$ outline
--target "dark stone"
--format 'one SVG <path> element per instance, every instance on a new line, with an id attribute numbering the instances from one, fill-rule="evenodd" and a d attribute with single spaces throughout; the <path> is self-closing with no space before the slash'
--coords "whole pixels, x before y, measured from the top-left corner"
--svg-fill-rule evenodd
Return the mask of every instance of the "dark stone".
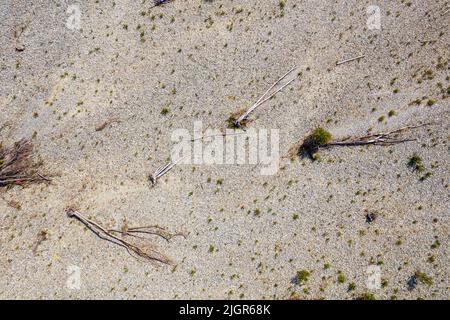
<path id="1" fill-rule="evenodd" d="M 407 283 L 408 287 L 408 290 L 411 291 L 416 288 L 416 287 L 418 283 L 416 275 L 412 275 L 414 276 L 411 276 Z"/>
<path id="2" fill-rule="evenodd" d="M 170 0 L 154 0 L 154 5 L 157 6 L 161 5 L 169 1 Z"/>
<path id="3" fill-rule="evenodd" d="M 370 213 L 366 215 L 366 221 L 367 223 L 371 223 L 375 221 L 376 217 L 377 216 L 373 213 Z"/>

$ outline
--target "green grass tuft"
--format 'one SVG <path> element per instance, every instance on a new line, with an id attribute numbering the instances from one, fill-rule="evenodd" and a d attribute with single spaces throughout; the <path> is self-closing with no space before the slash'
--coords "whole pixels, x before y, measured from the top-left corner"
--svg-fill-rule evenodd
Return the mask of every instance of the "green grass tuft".
<path id="1" fill-rule="evenodd" d="M 308 281 L 310 276 L 310 272 L 306 270 L 298 270 L 297 273 L 297 279 L 299 283 L 299 284 L 303 284 L 307 282 Z"/>
<path id="2" fill-rule="evenodd" d="M 423 272 L 417 271 L 415 274 L 416 277 L 418 281 L 427 285 L 427 286 L 431 286 L 433 284 L 433 280 L 432 277 L 428 276 L 427 274 Z"/>

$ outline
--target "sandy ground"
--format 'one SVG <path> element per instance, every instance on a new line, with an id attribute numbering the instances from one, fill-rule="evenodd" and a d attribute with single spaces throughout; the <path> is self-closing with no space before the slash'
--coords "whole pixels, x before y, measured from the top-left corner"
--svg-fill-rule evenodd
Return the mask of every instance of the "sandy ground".
<path id="1" fill-rule="evenodd" d="M 36 146 L 36 160 L 43 160 L 42 172 L 52 177 L 52 183 L 7 189 L 0 192 L 0 298 L 66 298 L 168 299 L 177 298 L 352 299 L 369 292 L 379 299 L 449 299 L 449 134 L 449 12 L 445 1 L 285 1 L 284 9 L 277 0 L 219 1 L 179 0 L 151 10 L 151 1 L 29 1 L 3 0 L 0 4 L 0 140 L 5 146 L 21 138 L 32 138 Z M 299 79 L 252 115 L 252 128 L 280 129 L 280 149 L 283 154 L 316 126 L 323 126 L 338 138 L 374 131 L 386 131 L 407 125 L 433 121 L 437 124 L 410 132 L 416 141 L 388 147 L 376 146 L 332 149 L 321 152 L 321 161 L 299 160 L 283 162 L 277 175 L 263 177 L 257 167 L 246 165 L 179 165 L 152 189 L 147 176 L 166 161 L 172 148 L 171 133 L 178 128 L 192 130 L 194 121 L 201 120 L 205 127 L 222 128 L 231 112 L 251 105 L 275 80 L 295 64 L 298 68 Z M 106 227 L 120 227 L 125 219 L 132 225 L 157 224 L 189 233 L 187 239 L 175 238 L 170 243 L 154 240 L 160 250 L 176 260 L 176 267 L 137 261 L 123 249 L 97 238 L 77 221 L 66 217 L 65 209 L 71 205 Z M 431 176 L 423 181 L 406 164 L 414 153 L 419 154 Z M 67 27 L 68 6 L 78 4 L 81 14 L 80 30 Z M 383 287 L 375 289 L 367 288 L 368 267 L 378 265 Z M 381 29 L 368 29 L 368 6 L 380 6 Z M 431 285 L 420 282 L 415 290 L 408 290 L 407 281 L 418 270 L 431 278 Z M 310 271 L 309 281 L 300 284 L 294 281 L 298 270 Z M 94 128 L 111 117 L 121 119 L 99 132 Z M 365 58 L 337 66 L 335 62 L 365 54 Z M 73 286 L 74 266 L 80 270 L 80 287 Z M 48 239 L 36 246 L 40 231 L 48 232 Z M 376 220 L 368 225 L 365 216 L 376 212 Z M 13 201 L 20 203 L 20 210 L 7 204 Z"/>

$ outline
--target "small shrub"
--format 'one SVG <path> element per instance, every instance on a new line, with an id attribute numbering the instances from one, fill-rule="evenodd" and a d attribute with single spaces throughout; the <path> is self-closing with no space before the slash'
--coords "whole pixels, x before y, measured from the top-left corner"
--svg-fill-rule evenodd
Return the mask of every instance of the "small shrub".
<path id="1" fill-rule="evenodd" d="M 431 249 L 435 249 L 439 248 L 441 244 L 439 240 L 436 239 L 434 243 L 430 246 Z"/>
<path id="2" fill-rule="evenodd" d="M 310 276 L 310 272 L 306 270 L 298 270 L 297 273 L 297 279 L 299 283 L 299 284 L 303 284 L 307 282 L 308 281 Z"/>
<path id="3" fill-rule="evenodd" d="M 414 154 L 409 160 L 407 165 L 413 169 L 413 171 L 423 172 L 425 170 L 425 166 L 424 165 L 421 157 L 416 154 Z"/>
<path id="4" fill-rule="evenodd" d="M 349 283 L 348 287 L 348 291 L 354 291 L 356 289 L 356 285 L 353 281 L 352 283 Z"/>
<path id="5" fill-rule="evenodd" d="M 337 277 L 338 283 L 342 284 L 346 282 L 347 280 L 345 276 L 346 275 L 340 274 L 339 273 L 338 279 Z"/>
<path id="6" fill-rule="evenodd" d="M 424 181 L 433 175 L 432 174 L 431 172 L 427 172 L 424 176 L 420 177 L 420 181 Z"/>
<path id="7" fill-rule="evenodd" d="M 331 133 L 322 128 L 316 128 L 311 136 L 311 137 L 315 143 L 316 144 L 320 146 L 322 145 L 326 145 L 328 143 L 332 140 L 332 136 Z"/>
<path id="8" fill-rule="evenodd" d="M 227 120 L 228 127 L 232 129 L 246 128 L 246 127 L 249 122 L 249 120 L 247 119 L 242 120 L 239 124 L 237 120 L 241 117 L 240 116 L 246 111 L 243 109 L 240 110 L 231 114 Z"/>
<path id="9" fill-rule="evenodd" d="M 367 293 L 367 292 L 362 294 L 356 299 L 361 300 L 376 300 L 376 298 L 374 294 L 372 293 Z"/>
<path id="10" fill-rule="evenodd" d="M 314 130 L 303 142 L 300 148 L 299 153 L 301 155 L 306 155 L 310 157 L 310 158 L 314 160 L 314 155 L 318 152 L 320 147 L 325 146 L 332 141 L 332 134 L 323 128 L 319 127 Z"/>

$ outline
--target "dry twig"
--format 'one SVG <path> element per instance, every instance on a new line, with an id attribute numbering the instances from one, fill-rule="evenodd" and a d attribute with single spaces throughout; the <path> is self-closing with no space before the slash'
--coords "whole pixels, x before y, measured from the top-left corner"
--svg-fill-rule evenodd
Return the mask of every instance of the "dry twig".
<path id="1" fill-rule="evenodd" d="M 336 65 L 340 65 L 345 63 L 350 62 L 352 61 L 361 59 L 365 57 L 365 55 L 362 55 L 352 58 L 341 61 L 336 63 Z"/>
<path id="2" fill-rule="evenodd" d="M 42 230 L 38 233 L 37 238 L 34 244 L 33 250 L 33 254 L 36 255 L 37 253 L 38 248 L 44 241 L 48 240 L 48 233 L 46 230 Z"/>
<path id="3" fill-rule="evenodd" d="M 164 165 L 158 168 L 154 173 L 149 176 L 149 179 L 153 186 L 156 184 L 158 179 L 159 179 L 167 173 L 172 169 L 186 157 L 182 157 L 176 161 L 175 162 L 171 161 Z M 228 135 L 225 131 L 224 133 L 208 135 L 195 138 L 191 139 L 190 142 L 194 142 L 195 141 L 209 138 L 223 136 L 221 137 L 230 136 L 244 134 L 247 132 L 242 132 L 228 133 Z"/>
<path id="4" fill-rule="evenodd" d="M 148 261 L 155 261 L 167 264 L 172 264 L 174 263 L 170 258 L 156 250 L 153 245 L 138 245 L 124 239 L 127 236 L 133 236 L 142 240 L 149 240 L 142 237 L 136 236 L 136 233 L 155 235 L 159 236 L 167 240 L 179 235 L 186 236 L 181 233 L 172 234 L 165 229 L 157 226 L 141 227 L 132 228 L 124 227 L 121 231 L 115 230 L 109 230 L 97 223 L 87 218 L 77 211 L 71 208 L 66 211 L 68 216 L 76 219 L 82 223 L 100 238 L 122 247 L 125 248 L 130 255 L 136 258 L 140 257 Z M 115 233 L 121 234 L 121 237 L 115 235 Z"/>
<path id="5" fill-rule="evenodd" d="M 199 137 L 194 138 L 190 140 L 192 142 L 209 138 L 218 137 L 235 136 L 243 134 L 247 134 L 247 132 L 243 131 L 238 131 L 236 132 L 232 132 L 230 133 L 224 132 L 217 134 L 206 135 Z"/>
<path id="6" fill-rule="evenodd" d="M 101 131 L 103 130 L 111 124 L 113 123 L 117 123 L 121 121 L 119 118 L 111 118 L 99 124 L 95 127 L 95 131 Z"/>

